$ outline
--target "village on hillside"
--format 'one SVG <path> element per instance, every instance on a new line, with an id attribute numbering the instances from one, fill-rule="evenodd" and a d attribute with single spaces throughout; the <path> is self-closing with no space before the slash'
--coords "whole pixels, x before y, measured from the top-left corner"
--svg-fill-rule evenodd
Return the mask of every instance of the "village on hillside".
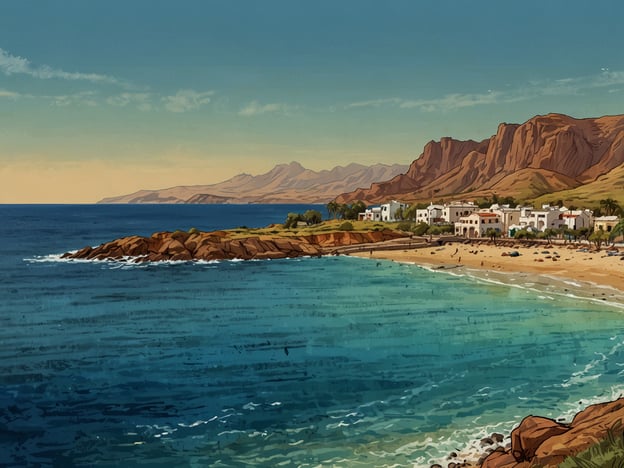
<path id="1" fill-rule="evenodd" d="M 531 206 L 492 203 L 488 208 L 469 201 L 456 201 L 440 204 L 432 203 L 423 208 L 395 200 L 376 206 L 367 207 L 358 214 L 358 220 L 382 222 L 406 222 L 410 224 L 409 228 L 422 234 L 436 228 L 434 233 L 447 233 L 466 238 L 501 237 L 518 238 L 547 238 L 586 239 L 598 244 L 612 240 L 616 235 L 623 234 L 624 220 L 617 215 L 623 212 L 616 200 L 606 199 L 601 204 L 600 216 L 594 216 L 594 211 L 587 209 L 573 209 L 563 206 L 553 206 L 546 204 L 537 209 Z"/>

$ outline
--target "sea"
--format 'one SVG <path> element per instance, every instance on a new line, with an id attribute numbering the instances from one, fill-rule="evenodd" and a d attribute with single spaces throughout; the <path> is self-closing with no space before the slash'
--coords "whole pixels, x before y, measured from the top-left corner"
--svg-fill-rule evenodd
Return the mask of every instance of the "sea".
<path id="1" fill-rule="evenodd" d="M 624 307 L 605 287 L 594 299 L 577 294 L 584 286 L 571 282 L 555 288 L 548 279 L 518 275 L 489 279 L 460 269 L 449 270 L 345 256 L 254 261 L 187 262 L 132 265 L 113 262 L 62 261 L 62 253 L 129 235 L 150 235 L 153 231 L 258 227 L 284 221 L 288 213 L 323 206 L 289 205 L 2 205 L 0 211 L 0 465 L 8 467 L 36 466 L 83 467 L 424 467 L 479 456 L 481 439 L 495 432 L 506 434 L 529 413 L 566 421 L 589 404 L 614 399 L 624 393 Z"/>

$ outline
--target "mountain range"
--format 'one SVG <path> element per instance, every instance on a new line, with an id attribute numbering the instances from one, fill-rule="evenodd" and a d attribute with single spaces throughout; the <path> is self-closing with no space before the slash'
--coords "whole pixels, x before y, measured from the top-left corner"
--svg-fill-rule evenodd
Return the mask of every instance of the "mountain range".
<path id="1" fill-rule="evenodd" d="M 379 164 L 368 166 L 353 163 L 328 170 L 312 171 L 295 162 L 278 165 L 268 172 L 260 175 L 240 174 L 220 183 L 210 185 L 180 186 L 158 190 L 141 190 L 132 194 L 102 199 L 100 203 L 324 203 L 334 200 L 342 204 L 360 200 L 370 204 L 395 199 L 407 202 L 426 202 L 434 200 L 490 198 L 494 195 L 515 197 L 518 201 L 540 203 L 556 200 L 584 206 L 593 206 L 600 198 L 624 199 L 624 115 L 577 119 L 560 113 L 536 116 L 521 124 L 500 123 L 494 136 L 480 141 L 455 139 L 448 137 L 426 143 L 421 155 L 408 166 Z"/>
<path id="2" fill-rule="evenodd" d="M 359 187 L 368 186 L 377 181 L 390 179 L 406 171 L 409 166 L 396 164 L 392 165 L 379 164 L 368 166 L 354 163 L 346 166 L 337 166 L 330 170 L 313 171 L 305 168 L 297 162 L 278 165 L 268 172 L 260 175 L 240 174 L 220 183 L 209 185 L 179 186 L 157 190 L 141 190 L 132 194 L 106 198 L 98 203 L 167 203 L 171 204 L 186 203 L 231 203 L 307 203 L 311 204 L 320 203 L 325 204 L 341 193 L 354 190 Z"/>
<path id="3" fill-rule="evenodd" d="M 520 200 L 533 200 L 546 195 L 550 198 L 580 202 L 593 200 L 597 193 L 615 198 L 624 196 L 624 115 L 607 116 L 598 118 L 576 119 L 560 113 L 534 117 L 522 124 L 501 123 L 495 135 L 481 141 L 462 141 L 447 137 L 426 144 L 421 155 L 413 161 L 407 171 L 388 180 L 375 183 L 368 187 L 341 194 L 335 201 L 342 203 L 361 200 L 371 204 L 394 198 L 410 202 L 453 198 L 472 199 L 496 195 L 514 197 Z"/>

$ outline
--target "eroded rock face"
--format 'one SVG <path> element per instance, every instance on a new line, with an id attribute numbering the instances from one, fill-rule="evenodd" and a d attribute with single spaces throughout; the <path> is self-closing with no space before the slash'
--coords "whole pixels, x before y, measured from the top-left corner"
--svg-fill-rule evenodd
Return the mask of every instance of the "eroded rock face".
<path id="1" fill-rule="evenodd" d="M 242 259 L 274 259 L 305 256 L 318 256 L 327 253 L 326 249 L 340 246 L 383 241 L 405 236 L 397 231 L 386 230 L 369 232 L 336 232 L 303 236 L 284 237 L 272 236 L 252 236 L 241 238 L 232 238 L 230 234 L 224 231 L 188 233 L 180 232 L 163 232 L 155 233 L 150 237 L 133 236 L 121 238 L 95 247 L 86 247 L 76 252 L 63 254 L 63 258 L 75 259 L 128 261 L 137 263 L 155 261 L 176 261 Z"/>
<path id="2" fill-rule="evenodd" d="M 551 419 L 533 416 L 527 416 L 511 434 L 511 448 L 506 451 L 500 449 L 490 454 L 482 464 L 482 468 L 506 468 L 555 467 L 569 456 L 578 454 L 605 438 L 609 429 L 619 422 L 624 422 L 624 397 L 615 401 L 606 403 L 593 405 L 578 413 L 570 424 L 561 424 Z"/>
<path id="3" fill-rule="evenodd" d="M 340 195 L 336 201 L 343 203 L 359 200 L 372 203 L 382 202 L 391 198 L 410 200 L 431 198 L 433 193 L 437 197 L 473 191 L 494 190 L 500 193 L 512 194 L 527 189 L 536 195 L 566 188 L 571 188 L 594 181 L 599 177 L 624 163 L 624 115 L 603 117 L 595 119 L 577 119 L 561 114 L 550 114 L 535 117 L 520 125 L 503 123 L 499 125 L 497 133 L 490 138 L 479 142 L 443 138 L 438 142 L 432 141 L 426 144 L 420 157 L 412 162 L 407 172 L 388 181 L 374 183 L 367 189 L 360 189 Z M 532 188 L 531 181 L 533 174 L 544 179 L 538 189 Z M 514 180 L 513 174 L 524 171 L 524 183 Z"/>

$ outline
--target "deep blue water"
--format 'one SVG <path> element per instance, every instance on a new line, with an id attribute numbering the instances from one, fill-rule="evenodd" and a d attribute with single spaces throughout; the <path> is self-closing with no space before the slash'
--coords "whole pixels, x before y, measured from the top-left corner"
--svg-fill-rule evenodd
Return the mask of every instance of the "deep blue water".
<path id="1" fill-rule="evenodd" d="M 0 206 L 0 466 L 427 466 L 491 431 L 507 431 L 526 414 L 568 416 L 588 402 L 619 396 L 624 361 L 623 311 L 577 299 L 539 293 L 518 283 L 511 287 L 395 263 L 343 257 L 266 261 L 124 266 L 118 264 L 54 261 L 54 254 L 104 242 L 120 236 L 194 227 L 208 230 L 246 225 L 252 227 L 283 221 L 289 211 L 304 211 L 306 206 L 252 205 L 93 206 Z"/>

